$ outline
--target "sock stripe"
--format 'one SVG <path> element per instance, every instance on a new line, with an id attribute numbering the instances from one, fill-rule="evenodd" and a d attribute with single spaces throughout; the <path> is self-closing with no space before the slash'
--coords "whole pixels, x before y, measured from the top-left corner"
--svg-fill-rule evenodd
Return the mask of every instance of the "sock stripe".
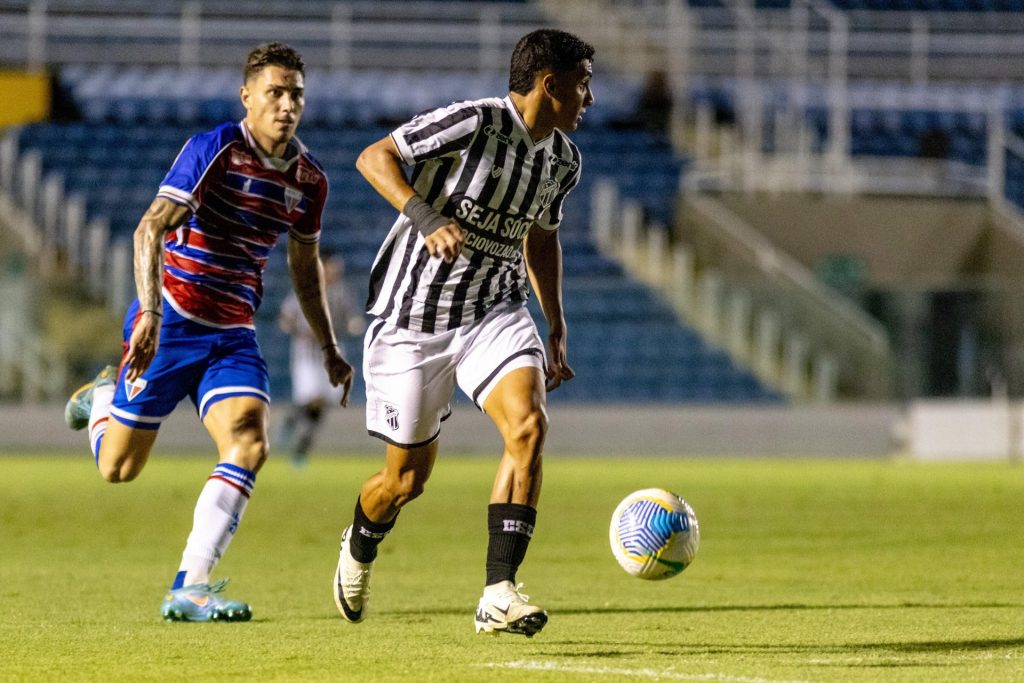
<path id="1" fill-rule="evenodd" d="M 95 421 L 89 428 L 90 443 L 92 452 L 96 466 L 98 467 L 98 462 L 101 444 L 106 428 L 108 417 L 104 417 Z"/>
<path id="2" fill-rule="evenodd" d="M 256 476 L 254 472 L 245 469 L 228 463 L 220 463 L 214 469 L 210 477 L 222 480 L 240 490 L 246 497 L 250 496 L 255 485 Z"/>
<path id="3" fill-rule="evenodd" d="M 242 486 L 220 475 L 215 474 L 208 477 L 208 481 L 215 479 L 221 481 L 230 486 L 238 490 L 241 494 L 247 498 L 251 497 L 251 492 Z"/>

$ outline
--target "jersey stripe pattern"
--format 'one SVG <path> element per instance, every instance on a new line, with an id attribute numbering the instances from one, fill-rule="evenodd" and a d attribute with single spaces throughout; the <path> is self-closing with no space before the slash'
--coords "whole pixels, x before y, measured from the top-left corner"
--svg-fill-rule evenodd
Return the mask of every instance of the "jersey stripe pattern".
<path id="1" fill-rule="evenodd" d="M 162 182 L 157 196 L 186 206 L 193 212 L 186 222 L 166 237 L 162 284 L 164 297 L 182 316 L 209 326 L 224 328 L 253 327 L 253 316 L 263 297 L 263 271 L 270 253 L 282 232 L 303 243 L 316 243 L 319 239 L 322 212 L 328 192 L 327 175 L 298 138 L 291 141 L 283 159 L 271 158 L 256 144 L 244 122 L 228 123 L 189 139 Z"/>
<path id="2" fill-rule="evenodd" d="M 460 102 L 419 115 L 391 133 L 402 159 L 413 168 L 411 184 L 420 196 L 444 216 L 454 219 L 466 232 L 466 242 L 458 258 L 450 264 L 428 254 L 423 238 L 404 214 L 397 218 L 377 255 L 371 272 L 367 311 L 399 327 L 429 333 L 455 329 L 479 319 L 500 302 L 525 305 L 529 284 L 521 245 L 533 224 L 550 231 L 559 228 L 566 197 L 580 179 L 581 159 L 578 149 L 560 130 L 535 143 L 510 97 Z"/>

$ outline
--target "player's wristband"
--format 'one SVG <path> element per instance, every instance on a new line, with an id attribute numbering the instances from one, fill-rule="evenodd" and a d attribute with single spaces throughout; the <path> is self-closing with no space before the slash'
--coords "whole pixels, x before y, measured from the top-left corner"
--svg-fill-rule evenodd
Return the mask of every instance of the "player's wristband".
<path id="1" fill-rule="evenodd" d="M 411 220 L 413 225 L 424 237 L 428 236 L 450 222 L 429 204 L 417 194 L 414 194 L 406 203 L 401 212 Z"/>
<path id="2" fill-rule="evenodd" d="M 161 312 L 151 309 L 147 309 L 142 311 L 142 313 L 149 313 L 161 318 L 163 317 Z"/>

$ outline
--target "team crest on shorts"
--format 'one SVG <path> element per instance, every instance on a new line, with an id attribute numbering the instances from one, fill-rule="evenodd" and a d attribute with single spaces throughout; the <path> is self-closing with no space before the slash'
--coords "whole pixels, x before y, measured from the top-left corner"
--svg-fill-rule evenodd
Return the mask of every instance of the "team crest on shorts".
<path id="1" fill-rule="evenodd" d="M 385 412 L 385 419 L 392 431 L 397 431 L 399 427 L 399 411 L 393 406 L 389 404 L 384 404 Z"/>
<path id="2" fill-rule="evenodd" d="M 145 389 L 148 383 L 146 379 L 140 378 L 133 381 L 125 379 L 126 387 L 126 392 L 127 400 L 131 401 L 140 393 Z"/>

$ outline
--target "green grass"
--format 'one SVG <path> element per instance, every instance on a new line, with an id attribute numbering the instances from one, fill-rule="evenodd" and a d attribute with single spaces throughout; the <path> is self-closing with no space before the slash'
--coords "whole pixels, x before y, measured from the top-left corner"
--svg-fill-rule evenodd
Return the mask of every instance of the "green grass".
<path id="1" fill-rule="evenodd" d="M 375 573 L 371 617 L 361 625 L 346 624 L 337 615 L 330 593 L 339 530 L 349 521 L 357 487 L 380 462 L 320 457 L 301 473 L 275 461 L 264 469 L 241 531 L 216 575 L 233 578 L 228 595 L 252 602 L 255 620 L 246 624 L 167 624 L 158 617 L 160 599 L 175 570 L 191 521 L 192 504 L 213 461 L 157 455 L 137 482 L 113 487 L 100 481 L 87 456 L 0 458 L 0 680 L 141 680 L 594 681 L 1024 681 L 1024 477 L 1011 465 L 929 466 L 903 462 L 548 458 L 537 534 L 520 575 L 528 593 L 551 613 L 549 626 L 534 639 L 475 636 L 471 620 L 483 579 L 485 511 L 495 460 L 441 457 L 425 496 L 407 509 L 383 547 Z M 669 487 L 690 500 L 702 525 L 702 547 L 693 566 L 666 582 L 643 582 L 622 573 L 608 550 L 607 527 L 611 511 L 627 492 L 649 486 Z"/>

